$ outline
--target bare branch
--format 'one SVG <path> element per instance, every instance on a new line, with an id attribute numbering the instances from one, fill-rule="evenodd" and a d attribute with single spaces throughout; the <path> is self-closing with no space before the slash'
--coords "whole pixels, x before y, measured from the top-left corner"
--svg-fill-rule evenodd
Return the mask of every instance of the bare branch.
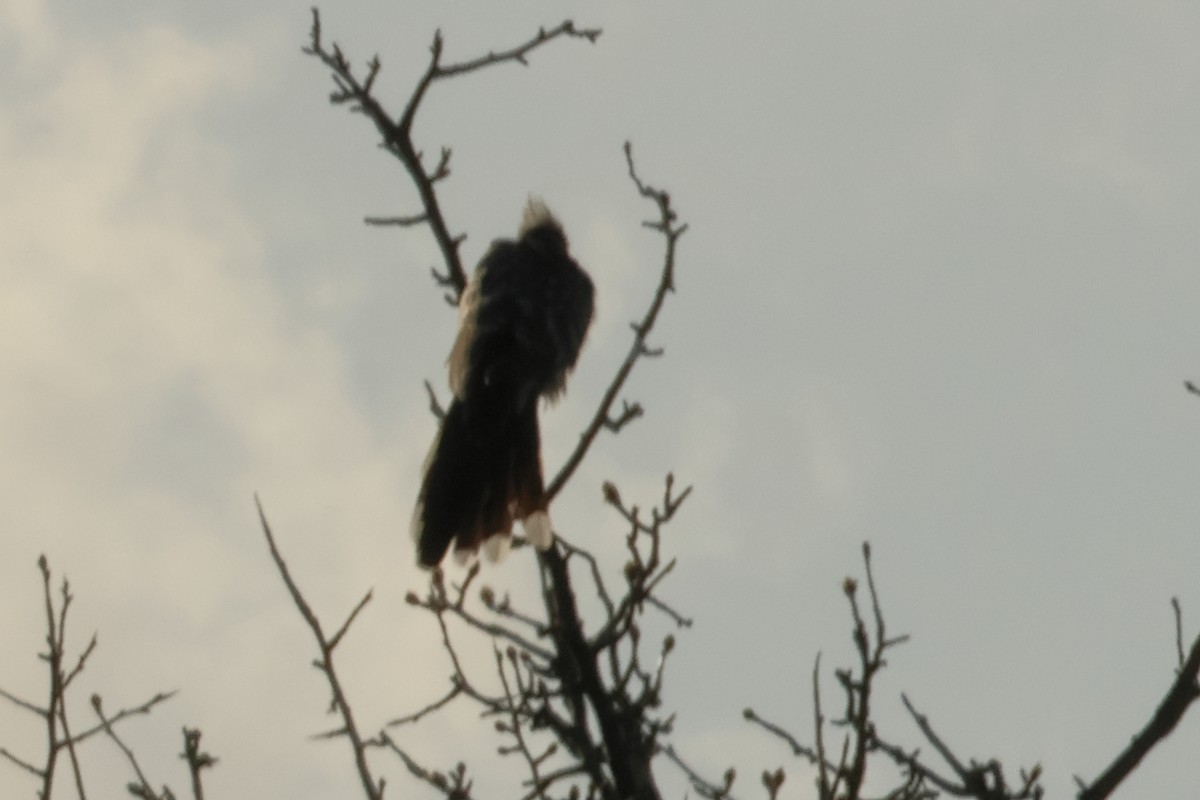
<path id="1" fill-rule="evenodd" d="M 453 685 L 450 691 L 443 697 L 429 704 L 415 713 L 394 719 L 388 722 L 385 727 L 395 727 L 418 722 L 429 714 L 437 711 L 462 694 L 463 688 L 456 680 L 452 680 Z"/>
<path id="2" fill-rule="evenodd" d="M 1079 800 L 1098 800 L 1109 797 L 1116 788 L 1153 748 L 1173 730 L 1189 707 L 1200 695 L 1200 684 L 1197 679 L 1200 674 L 1200 636 L 1193 643 L 1187 656 L 1178 669 L 1177 676 L 1149 722 L 1131 741 L 1099 778 L 1078 793 Z"/>
<path id="3" fill-rule="evenodd" d="M 388 226 L 409 227 L 428 222 L 428 215 L 423 213 L 407 216 L 379 217 L 369 216 L 364 218 L 364 223 L 369 225 L 381 227 Z"/>
<path id="4" fill-rule="evenodd" d="M 218 759 L 204 752 L 200 748 L 201 730 L 183 727 L 184 751 L 180 756 L 187 763 L 191 780 L 192 790 L 194 800 L 204 800 L 203 789 L 201 779 L 202 770 L 210 768 L 216 764 Z"/>
<path id="5" fill-rule="evenodd" d="M 360 612 L 372 598 L 373 590 L 369 590 L 352 611 L 344 623 L 329 641 L 328 645 L 330 650 L 335 649 L 357 616 Z"/>
<path id="6" fill-rule="evenodd" d="M 539 766 L 542 760 L 532 753 L 522 730 L 522 709 L 523 701 L 518 701 L 511 687 L 505 671 L 504 659 L 498 647 L 493 647 L 497 671 L 503 689 L 508 720 L 507 724 L 498 723 L 498 728 L 512 735 L 515 741 L 515 750 L 523 756 L 530 772 L 532 785 L 541 786 L 542 778 L 539 774 Z M 514 649 L 508 649 L 508 659 L 519 683 L 519 663 Z"/>
<path id="7" fill-rule="evenodd" d="M 424 384 L 428 394 L 431 412 L 439 421 L 444 419 L 446 412 L 437 399 L 436 393 L 430 382 L 427 379 Z"/>
<path id="8" fill-rule="evenodd" d="M 820 758 L 817 752 L 801 743 L 791 734 L 781 727 L 763 718 L 751 708 L 746 708 L 743 712 L 744 719 L 751 723 L 759 726 L 768 732 L 784 741 L 791 749 L 794 755 L 805 757 L 814 764 L 820 763 Z M 819 667 L 820 658 L 818 654 L 817 665 L 814 669 L 814 688 L 816 683 L 815 676 Z M 819 705 L 817 718 L 823 721 L 819 714 Z M 818 748 L 821 742 L 818 737 Z"/>
<path id="9" fill-rule="evenodd" d="M 605 429 L 613 433 L 618 433 L 626 424 L 643 415 L 643 409 L 640 404 L 636 403 L 631 404 L 627 401 L 623 401 L 623 405 L 622 412 L 615 418 L 606 415 L 603 424 Z"/>
<path id="10" fill-rule="evenodd" d="M 422 154 L 412 141 L 412 129 L 417 111 L 427 91 L 435 81 L 465 74 L 510 61 L 524 64 L 529 53 L 547 42 L 560 37 L 585 39 L 593 43 L 602 32 L 597 29 L 577 29 L 569 20 L 548 31 L 543 29 L 526 42 L 510 49 L 450 65 L 441 64 L 444 42 L 440 31 L 435 34 L 428 66 L 414 88 L 402 114 L 397 118 L 387 111 L 372 93 L 374 82 L 381 69 L 381 62 L 376 55 L 368 64 L 368 74 L 360 81 L 337 43 L 327 46 L 323 43 L 320 15 L 314 7 L 309 42 L 302 52 L 317 58 L 331 71 L 337 90 L 329 97 L 334 104 L 349 104 L 351 109 L 370 118 L 382 138 L 383 146 L 404 165 L 419 195 L 423 211 L 419 214 L 385 219 L 369 217 L 368 224 L 410 226 L 428 222 L 448 270 L 444 275 L 435 274 L 439 284 L 452 288 L 452 299 L 456 301 L 465 287 L 467 280 L 459 249 L 464 237 L 450 234 L 434 185 L 449 176 L 450 148 L 442 147 L 439 163 L 429 172 L 422 163 Z"/>
<path id="11" fill-rule="evenodd" d="M 812 688 L 814 707 L 814 735 L 816 744 L 815 761 L 818 767 L 818 787 L 821 800 L 832 800 L 834 789 L 829 780 L 829 770 L 830 766 L 825 756 L 824 731 L 825 719 L 821 708 L 820 689 L 820 652 L 814 660 L 812 678 Z M 808 755 L 800 750 L 797 745 L 793 743 L 793 751 L 803 755 Z"/>
<path id="12" fill-rule="evenodd" d="M 690 628 L 694 623 L 693 619 L 682 615 L 669 605 L 662 601 L 653 595 L 645 597 L 646 602 L 656 608 L 667 616 L 680 628 Z"/>
<path id="13" fill-rule="evenodd" d="M 710 782 L 693 769 L 670 745 L 664 745 L 661 750 L 662 754 L 674 763 L 688 778 L 692 785 L 701 796 L 714 800 L 737 800 L 731 790 L 736 777 L 736 770 L 732 767 L 727 769 L 723 777 L 723 783 L 719 785 Z"/>
<path id="14" fill-rule="evenodd" d="M 509 50 L 498 53 L 490 53 L 486 56 L 457 64 L 439 68 L 435 78 L 450 77 L 508 61 L 515 61 L 527 67 L 526 55 L 537 47 L 561 36 L 587 39 L 593 45 L 602 33 L 602 29 L 576 29 L 572 21 L 568 20 L 551 30 L 540 29 L 535 37 L 527 42 Z"/>
<path id="15" fill-rule="evenodd" d="M 1180 604 L 1177 597 L 1172 597 L 1171 602 L 1173 610 L 1175 623 L 1176 645 L 1178 660 L 1178 669 L 1182 671 L 1185 664 L 1185 658 L 1183 646 L 1182 619 L 1182 613 Z"/>
<path id="16" fill-rule="evenodd" d="M 0 746 L 0 755 L 8 760 L 15 765 L 28 772 L 41 780 L 44 776 L 42 770 L 21 759 L 6 749 Z"/>
<path id="17" fill-rule="evenodd" d="M 918 712 L 906 696 L 902 694 L 902 701 L 925 737 L 956 774 L 957 782 L 940 775 L 919 760 L 916 752 L 908 753 L 896 746 L 877 739 L 874 745 L 907 770 L 914 779 L 926 780 L 948 794 L 980 800 L 1039 800 L 1044 794 L 1040 785 L 1041 767 L 1036 764 L 1030 771 L 1020 770 L 1020 784 L 1010 789 L 1000 762 L 994 759 L 982 763 L 972 759 L 968 765 L 955 755 L 947 743 L 937 735 L 926 717 Z"/>
<path id="18" fill-rule="evenodd" d="M 903 703 L 927 740 L 928 740 L 942 757 L 960 777 L 966 775 L 968 770 L 936 733 L 933 729 L 926 716 L 918 712 L 906 695 L 902 693 L 901 697 Z"/>
<path id="19" fill-rule="evenodd" d="M 365 743 L 356 726 L 352 710 L 337 675 L 333 662 L 334 650 L 351 623 L 372 596 L 369 592 L 355 608 L 333 639 L 327 639 L 318 620 L 292 576 L 277 546 L 261 503 L 256 494 L 255 501 L 262 529 L 266 539 L 272 559 L 297 609 L 308 625 L 318 646 L 320 653 L 319 669 L 324 674 L 332 695 L 331 706 L 340 716 L 344 724 L 344 733 L 350 741 L 357 771 L 365 793 L 369 800 L 382 800 L 383 782 L 375 780 L 367 763 Z M 314 41 L 319 35 L 319 29 L 314 27 Z"/>
<path id="20" fill-rule="evenodd" d="M 137 715 L 148 715 L 154 707 L 174 697 L 178 692 L 174 690 L 167 692 L 159 692 L 138 706 L 124 708 L 108 718 L 109 724 L 114 726 L 125 719 Z M 104 730 L 104 725 L 97 724 L 83 732 L 75 735 L 70 740 L 72 744 L 78 744 Z"/>
<path id="21" fill-rule="evenodd" d="M 674 270 L 677 241 L 687 229 L 687 225 L 676 225 L 676 214 L 670 204 L 670 197 L 666 192 L 656 190 L 643 183 L 636 173 L 630 142 L 625 142 L 625 153 L 630 176 L 640 194 L 654 202 L 660 215 L 655 227 L 665 238 L 666 245 L 659 283 L 649 307 L 639 323 L 634 324 L 635 338 L 628 353 L 601 399 L 600 404 L 591 421 L 584 431 L 577 446 L 546 489 L 547 501 L 552 500 L 566 483 L 582 461 L 599 431 L 607 426 L 612 430 L 610 410 L 637 361 L 647 353 L 646 341 L 656 322 L 668 292 L 674 291 Z"/>
<path id="22" fill-rule="evenodd" d="M 28 701 L 26 701 L 10 693 L 3 689 L 0 689 L 0 696 L 8 700 L 19 707 L 23 708 L 39 716 L 44 716 L 48 711 Z"/>
<path id="23" fill-rule="evenodd" d="M 451 603 L 446 598 L 444 588 L 441 584 L 441 573 L 436 569 L 431 577 L 432 584 L 431 591 L 426 599 L 422 600 L 414 595 L 409 595 L 409 603 L 435 613 L 441 619 L 445 612 L 461 620 L 469 626 L 490 636 L 504 639 L 547 662 L 553 657 L 551 652 L 510 628 L 483 620 L 464 608 L 461 593 L 459 602 Z M 449 636 L 448 629 L 444 631 L 444 641 L 448 642 Z M 445 630 L 444 620 L 442 624 Z"/>
<path id="24" fill-rule="evenodd" d="M 54 607 L 50 588 L 51 574 L 46 556 L 42 555 L 37 563 L 42 574 L 43 592 L 46 616 L 47 652 L 42 656 L 47 663 L 50 674 L 50 687 L 45 716 L 48 744 L 45 764 L 41 771 L 43 779 L 41 798 L 50 798 L 58 755 L 60 738 L 58 728 L 60 707 L 64 704 L 62 663 L 63 651 L 63 642 Z M 64 582 L 64 596 L 68 596 Z M 67 611 L 64 604 L 63 615 Z"/>
<path id="25" fill-rule="evenodd" d="M 460 762 L 452 769 L 446 772 L 432 771 L 423 767 L 394 742 L 386 733 L 381 733 L 377 739 L 378 744 L 390 750 L 398 756 L 410 774 L 439 791 L 450 800 L 472 800 L 473 782 L 468 779 L 465 765 Z"/>
<path id="26" fill-rule="evenodd" d="M 63 683 L 64 689 L 67 688 L 74 679 L 83 669 L 87 660 L 95 649 L 98 643 L 98 634 L 94 634 L 85 649 L 80 655 L 75 666 L 71 671 L 64 676 Z"/>
<path id="27" fill-rule="evenodd" d="M 128 786 L 131 793 L 146 800 L 159 800 L 159 796 L 154 792 L 140 766 L 132 750 L 118 737 L 109 720 L 103 714 L 101 697 L 95 693 L 91 699 L 92 705 L 103 729 L 122 751 L 131 765 L 138 779 L 138 784 Z M 167 797 L 170 790 L 164 790 L 163 797 Z"/>

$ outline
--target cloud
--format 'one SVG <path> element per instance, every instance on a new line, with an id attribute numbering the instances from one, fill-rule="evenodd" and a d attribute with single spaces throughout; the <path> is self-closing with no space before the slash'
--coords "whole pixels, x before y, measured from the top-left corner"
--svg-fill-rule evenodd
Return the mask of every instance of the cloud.
<path id="1" fill-rule="evenodd" d="M 11 0 L 0 7 L 0 41 L 8 40 L 12 43 L 7 48 L 11 54 L 15 51 L 21 60 L 44 57 L 53 45 L 54 37 L 52 29 L 45 12 L 45 4 L 40 0 Z"/>
<path id="2" fill-rule="evenodd" d="M 28 659 L 5 659 L 4 688 L 34 698 L 40 693 L 37 553 L 47 552 L 58 575 L 69 574 L 77 593 L 78 644 L 98 628 L 102 645 L 81 682 L 80 698 L 102 690 L 111 709 L 175 685 L 184 693 L 137 732 L 177 730 L 179 717 L 204 727 L 227 772 L 221 780 L 278 783 L 277 776 L 262 773 L 260 760 L 307 747 L 301 737 L 319 724 L 324 698 L 304 667 L 311 655 L 304 631 L 269 566 L 253 512 L 252 493 L 261 490 L 281 540 L 317 608 L 343 614 L 372 584 L 408 570 L 403 489 L 419 462 L 398 445 L 427 422 L 400 423 L 388 438 L 373 437 L 345 380 L 345 357 L 323 329 L 282 296 L 264 263 L 269 247 L 238 200 L 227 143 L 204 136 L 205 111 L 231 94 L 268 90 L 246 41 L 207 41 L 164 26 L 137 27 L 106 41 L 63 35 L 36 4 L 7 9 L 8 23 L 38 34 L 2 85 L 10 112 L 0 123 L 0 167 L 8 187 L 0 201 L 6 234 L 0 242 L 0 320 L 0 386 L 0 485 L 6 487 L 0 525 L 8 541 L 0 582 L 22 596 L 0 613 L 6 641 L 21 642 Z M 40 740 L 18 721 L 0 724 L 0 740 L 20 751 Z M 0 771 L 0 795 L 27 791 L 26 776 Z M 255 751 L 274 722 L 289 726 L 284 743 Z M 392 636 L 371 650 L 370 657 L 398 657 L 401 641 Z M 435 656 L 406 655 L 411 670 L 442 669 Z M 326 763 L 319 757 L 295 773 L 296 790 Z M 396 714 L 419 704 L 398 691 Z M 395 608 L 399 587 L 376 602 Z M 124 766 L 115 763 L 113 780 L 124 780 Z"/>

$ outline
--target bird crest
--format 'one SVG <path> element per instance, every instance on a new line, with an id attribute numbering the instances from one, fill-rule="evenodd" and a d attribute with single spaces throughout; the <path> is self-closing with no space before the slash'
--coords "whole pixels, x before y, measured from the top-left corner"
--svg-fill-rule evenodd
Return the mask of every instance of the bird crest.
<path id="1" fill-rule="evenodd" d="M 538 197 L 530 195 L 524 210 L 518 233 L 518 237 L 523 237 L 531 231 L 544 226 L 549 226 L 562 232 L 561 225 L 543 201 Z"/>

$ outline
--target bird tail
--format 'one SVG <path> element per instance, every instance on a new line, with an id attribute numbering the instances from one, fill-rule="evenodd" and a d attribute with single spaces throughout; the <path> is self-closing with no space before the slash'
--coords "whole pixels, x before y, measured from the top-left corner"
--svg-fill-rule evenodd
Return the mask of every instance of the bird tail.
<path id="1" fill-rule="evenodd" d="M 438 565 L 453 542 L 456 558 L 466 564 L 482 547 L 492 560 L 499 560 L 508 549 L 514 520 L 524 520 L 528 538 L 542 550 L 549 546 L 551 535 L 544 494 L 536 402 L 529 402 L 518 408 L 497 408 L 495 403 L 473 403 L 455 398 L 447 411 L 429 456 L 413 519 L 412 532 L 417 545 L 418 562 L 429 569 Z"/>

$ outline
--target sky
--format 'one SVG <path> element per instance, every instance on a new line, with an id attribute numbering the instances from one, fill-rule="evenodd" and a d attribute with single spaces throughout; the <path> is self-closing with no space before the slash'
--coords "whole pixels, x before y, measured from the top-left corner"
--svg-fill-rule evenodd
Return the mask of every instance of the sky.
<path id="1" fill-rule="evenodd" d="M 675 745 L 714 777 L 736 764 L 741 797 L 756 797 L 761 769 L 789 768 L 788 797 L 812 796 L 805 772 L 781 745 L 741 721 L 746 705 L 802 734 L 811 730 L 810 668 L 820 652 L 830 698 L 833 667 L 853 663 L 842 577 L 861 574 L 861 542 L 869 540 L 889 631 L 913 636 L 892 653 L 874 702 L 884 735 L 911 748 L 923 743 L 899 700 L 903 690 L 960 754 L 1024 767 L 1040 761 L 1052 796 L 1072 796 L 1075 775 L 1094 778 L 1147 720 L 1171 682 L 1176 659 L 1172 596 L 1182 603 L 1185 638 L 1200 632 L 1200 400 L 1182 382 L 1200 378 L 1200 103 L 1200 9 L 1183 2 L 765 2 L 734 14 L 726 3 L 453 5 L 431 2 L 324 3 L 324 32 L 360 64 L 381 55 L 377 96 L 398 113 L 426 62 L 435 28 L 451 61 L 514 45 L 567 17 L 605 31 L 597 43 L 556 41 L 528 59 L 438 85 L 424 104 L 414 135 L 428 153 L 454 148 L 441 200 L 469 264 L 497 237 L 512 235 L 530 192 L 553 207 L 598 288 L 598 314 L 566 398 L 542 414 L 547 470 L 562 463 L 623 356 L 658 275 L 663 243 L 639 224 L 654 210 L 633 192 L 621 148 L 630 139 L 642 177 L 668 190 L 689 230 L 680 243 L 677 284 L 651 342 L 666 354 L 640 364 L 626 391 L 647 413 L 617 436 L 603 436 L 554 509 L 557 527 L 620 571 L 623 524 L 601 501 L 605 479 L 644 507 L 658 499 L 666 472 L 695 489 L 668 537 L 679 564 L 662 594 L 697 623 L 679 636 L 665 701 L 679 712 Z M 435 428 L 423 381 L 442 393 L 455 319 L 428 275 L 438 256 L 428 231 L 367 228 L 363 216 L 413 214 L 417 196 L 366 118 L 329 105 L 330 77 L 302 51 L 311 17 L 304 3 L 78 3 L 4 0 L 0 12 L 0 542 L 0 688 L 37 701 L 44 693 L 40 554 L 71 581 L 74 647 L 98 630 L 99 646 L 79 680 L 72 715 L 87 720 L 94 691 L 111 710 L 175 688 L 179 696 L 124 728 L 154 783 L 185 790 L 177 731 L 198 725 L 220 763 L 207 777 L 210 797 L 349 797 L 357 787 L 345 746 L 308 738 L 330 726 L 311 641 L 269 561 L 252 500 L 257 492 L 296 577 L 326 624 L 334 627 L 369 588 L 374 598 L 342 647 L 344 678 L 368 731 L 444 692 L 447 667 L 433 626 L 402 599 L 424 585 L 406 533 L 420 467 Z M 409 736 L 415 754 L 444 767 L 464 757 L 509 795 L 488 733 L 465 708 Z M 1200 719 L 1188 718 L 1127 782 L 1124 796 L 1177 797 L 1196 785 Z M 97 740 L 83 750 L 88 783 L 115 797 L 130 777 L 114 746 Z M 43 734 L 17 708 L 0 705 L 0 745 L 35 759 Z M 535 577 L 527 552 L 485 572 L 489 584 L 525 597 Z M 30 776 L 0 763 L 0 796 L 31 796 Z M 377 762 L 397 792 L 423 796 L 394 762 Z M 665 761 L 657 768 L 666 795 L 683 797 L 686 783 Z M 478 641 L 466 650 L 486 662 L 490 644 Z"/>

